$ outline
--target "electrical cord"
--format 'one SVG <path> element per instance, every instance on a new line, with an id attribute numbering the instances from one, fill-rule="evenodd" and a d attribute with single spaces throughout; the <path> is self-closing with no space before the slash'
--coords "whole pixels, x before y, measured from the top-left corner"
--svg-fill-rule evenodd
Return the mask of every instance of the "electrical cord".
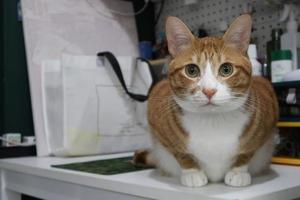
<path id="1" fill-rule="evenodd" d="M 110 9 L 108 9 L 111 13 L 127 17 L 138 15 L 145 11 L 147 7 L 150 0 L 143 0 L 145 1 L 144 5 L 141 9 L 136 12 L 132 13 L 125 13 L 118 11 Z M 100 11 L 97 9 L 95 7 L 89 0 L 86 0 L 86 1 L 89 5 L 91 7 L 99 14 L 101 15 L 108 16 L 108 14 L 102 11 Z"/>

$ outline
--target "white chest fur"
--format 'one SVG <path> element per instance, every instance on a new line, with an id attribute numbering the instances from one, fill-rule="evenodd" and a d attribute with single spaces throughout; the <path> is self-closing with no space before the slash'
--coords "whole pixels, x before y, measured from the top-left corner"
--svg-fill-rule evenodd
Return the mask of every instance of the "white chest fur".
<path id="1" fill-rule="evenodd" d="M 206 173 L 210 181 L 219 181 L 224 178 L 225 173 L 229 170 L 232 163 L 232 160 L 236 153 L 239 143 L 239 138 L 249 118 L 247 114 L 237 111 L 232 111 L 232 112 L 221 114 L 213 114 L 185 113 L 182 117 L 182 125 L 189 134 L 188 149 L 198 160 L 202 168 Z"/>

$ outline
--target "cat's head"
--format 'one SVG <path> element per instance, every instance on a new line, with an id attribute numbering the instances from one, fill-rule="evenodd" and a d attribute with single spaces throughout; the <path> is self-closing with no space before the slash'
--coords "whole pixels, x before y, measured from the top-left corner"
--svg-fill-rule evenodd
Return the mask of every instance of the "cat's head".
<path id="1" fill-rule="evenodd" d="M 221 112 L 234 110 L 244 105 L 247 98 L 252 73 L 251 68 L 251 64 L 247 56 L 247 51 L 249 43 L 252 23 L 250 15 L 242 15 L 234 21 L 226 32 L 222 37 L 208 37 L 199 39 L 193 36 L 185 24 L 176 17 L 168 17 L 166 24 L 166 32 L 169 52 L 173 58 L 169 65 L 168 74 L 168 78 L 176 101 L 182 109 L 193 112 Z"/>

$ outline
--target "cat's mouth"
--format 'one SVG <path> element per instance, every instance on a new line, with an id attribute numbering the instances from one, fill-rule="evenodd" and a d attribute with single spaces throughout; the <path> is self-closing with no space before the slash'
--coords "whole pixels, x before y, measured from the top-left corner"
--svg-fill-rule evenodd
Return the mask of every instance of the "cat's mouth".
<path id="1" fill-rule="evenodd" d="M 205 104 L 203 105 L 206 106 L 220 106 L 210 101 Z"/>

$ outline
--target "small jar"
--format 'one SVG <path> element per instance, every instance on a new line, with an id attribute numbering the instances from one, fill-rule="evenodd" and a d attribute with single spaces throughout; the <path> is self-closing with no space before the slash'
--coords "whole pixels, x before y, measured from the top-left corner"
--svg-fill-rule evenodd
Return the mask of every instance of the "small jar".
<path id="1" fill-rule="evenodd" d="M 282 82 L 285 75 L 286 74 L 291 71 L 292 71 L 293 67 L 292 66 L 292 54 L 290 50 L 276 50 L 271 53 L 271 79 L 273 83 L 278 82 Z"/>

